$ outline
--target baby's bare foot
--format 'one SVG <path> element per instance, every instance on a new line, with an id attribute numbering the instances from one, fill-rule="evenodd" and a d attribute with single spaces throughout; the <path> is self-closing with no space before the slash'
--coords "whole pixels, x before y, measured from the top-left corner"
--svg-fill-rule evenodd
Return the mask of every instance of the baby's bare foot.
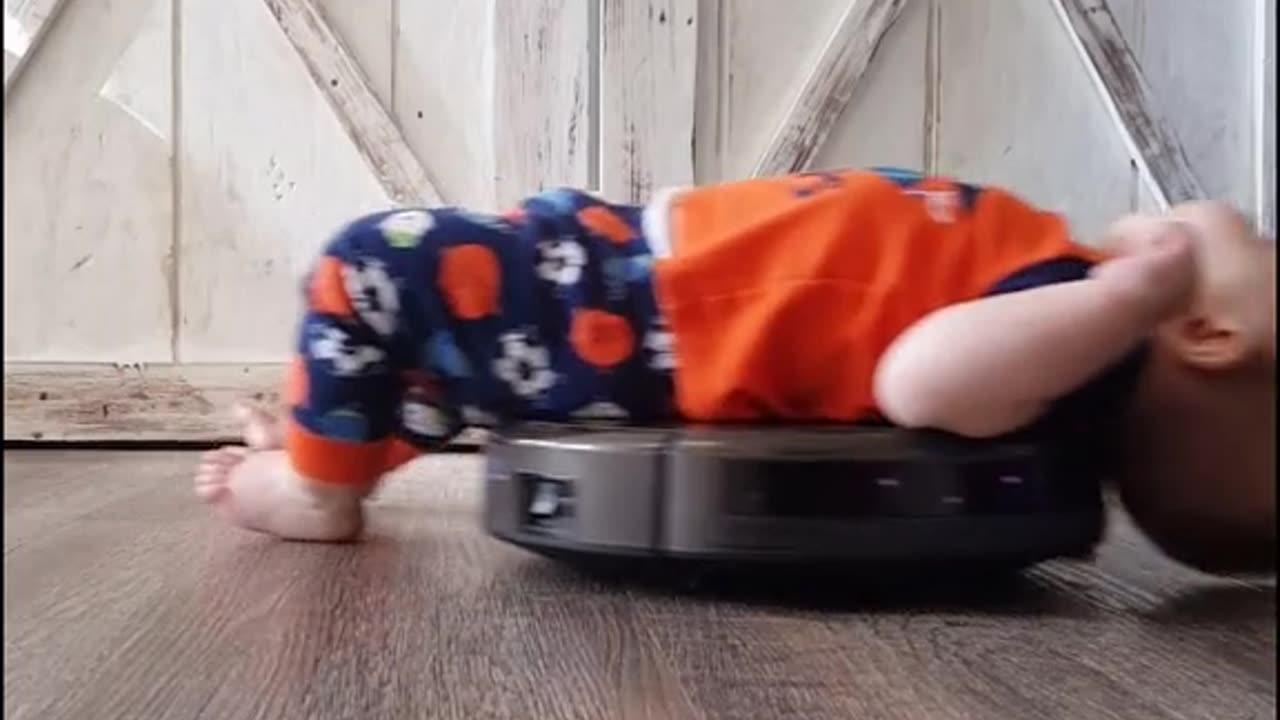
<path id="1" fill-rule="evenodd" d="M 284 452 L 279 450 L 253 450 L 242 447 L 228 446 L 205 454 L 195 476 L 195 492 L 223 519 L 238 526 L 292 540 L 335 542 L 354 539 L 362 529 L 363 517 L 360 492 L 354 490 L 316 485 L 299 476 L 291 467 Z"/>
<path id="2" fill-rule="evenodd" d="M 254 405 L 240 404 L 235 409 L 236 416 L 243 425 L 245 446 L 227 446 L 205 454 L 195 476 L 195 491 L 198 497 L 210 505 L 221 518 L 235 525 L 293 540 L 332 541 L 352 539 L 359 533 L 363 520 L 359 492 L 313 485 L 293 471 L 283 451 L 283 427 L 278 417 L 265 409 Z"/>
<path id="3" fill-rule="evenodd" d="M 238 403 L 234 409 L 235 417 L 243 426 L 243 434 L 246 445 L 250 448 L 256 450 L 282 449 L 284 445 L 283 438 L 284 434 L 282 421 L 279 416 L 260 406 L 248 403 Z"/>

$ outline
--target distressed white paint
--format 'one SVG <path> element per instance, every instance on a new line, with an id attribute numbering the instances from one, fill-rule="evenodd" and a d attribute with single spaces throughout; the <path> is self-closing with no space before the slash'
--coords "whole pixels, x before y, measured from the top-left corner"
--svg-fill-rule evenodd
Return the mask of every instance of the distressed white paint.
<path id="1" fill-rule="evenodd" d="M 153 0 L 79 0 L 66 6 L 28 63 L 24 81 L 15 85 L 4 103 L 4 336 L 6 361 L 161 361 L 170 359 L 169 254 L 173 228 L 169 145 L 122 108 L 99 94 L 132 45 L 153 7 Z M 151 65 L 158 102 L 168 103 L 168 47 L 165 23 L 161 21 L 158 42 L 143 45 L 133 67 Z M 167 1 L 157 8 L 167 16 Z"/>
<path id="2" fill-rule="evenodd" d="M 387 207 L 391 202 L 331 106 L 262 0 L 184 0 L 182 14 L 182 93 L 180 135 L 179 311 L 178 359 L 183 362 L 265 362 L 282 360 L 290 354 L 299 305 L 298 281 L 329 236 L 356 215 Z"/>
<path id="3" fill-rule="evenodd" d="M 395 7 L 399 0 L 316 0 L 321 12 L 335 33 L 339 36 L 384 108 L 391 110 L 393 101 L 394 61 L 396 16 Z"/>
<path id="4" fill-rule="evenodd" d="M 700 54 L 699 81 L 715 98 L 698 98 L 698 182 L 749 177 L 761 151 L 784 118 L 787 108 L 785 99 L 791 96 L 822 53 L 823 42 L 848 6 L 850 0 L 805 0 L 804 12 L 797 12 L 792 4 L 775 0 L 722 0 L 715 5 L 719 16 L 710 16 L 699 34 Z M 718 20 L 718 27 L 709 27 Z"/>
<path id="5" fill-rule="evenodd" d="M 37 364 L 7 363 L 4 374 L 4 441 L 156 441 L 239 442 L 242 438 L 242 428 L 227 409 L 239 402 L 252 402 L 268 407 L 277 406 L 285 366 L 277 364 L 85 364 Z M 465 431 L 450 443 L 456 447 L 483 445 L 487 434 L 478 428 Z"/>
<path id="6" fill-rule="evenodd" d="M 840 117 L 886 33 L 896 20 L 906 0 L 852 0 L 825 42 L 823 51 L 800 86 L 782 121 L 761 153 L 753 170 L 754 176 L 770 176 L 807 169 L 819 147 L 826 139 L 833 125 Z"/>
<path id="7" fill-rule="evenodd" d="M 1232 200 L 1245 209 L 1255 208 L 1252 100 L 1253 60 L 1251 55 L 1255 0 L 1107 0 L 1152 92 L 1155 109 L 1168 123 L 1183 148 L 1193 173 L 1206 195 Z"/>
<path id="8" fill-rule="evenodd" d="M 492 120 L 493 18 L 496 0 L 398 0 L 398 21 L 395 40 L 393 113 L 410 147 L 425 164 L 445 202 L 483 209 L 494 206 L 492 175 L 494 169 Z M 504 13 L 508 0 L 501 0 Z"/>
<path id="9" fill-rule="evenodd" d="M 590 0 L 523 0 L 508 5 L 494 15 L 494 92 L 493 105 L 494 155 L 502 160 L 494 166 L 494 189 L 496 204 L 501 208 L 543 188 L 561 186 L 588 188 L 591 183 L 591 155 L 592 127 L 589 113 L 592 92 Z"/>
<path id="10" fill-rule="evenodd" d="M 241 433 L 228 409 L 241 400 L 270 405 L 277 403 L 283 367 L 278 365 L 66 364 L 6 364 L 4 392 L 4 440 L 94 440 L 98 441 L 239 440 Z"/>
<path id="11" fill-rule="evenodd" d="M 697 0 L 601 0 L 600 93 L 600 182 L 602 194 L 613 201 L 639 201 L 661 187 L 692 184 L 694 176 L 693 157 L 696 70 Z"/>
<path id="12" fill-rule="evenodd" d="M 21 52 L 20 38 L 7 38 L 6 75 L 25 62 L 5 104 L 6 438 L 207 439 L 229 435 L 224 407 L 238 397 L 274 397 L 279 367 L 291 348 L 300 276 L 328 235 L 350 217 L 391 202 L 348 131 L 362 122 L 309 73 L 308 64 L 266 11 L 267 0 L 74 0 L 46 28 L 40 47 Z M 342 43 L 320 42 L 398 122 L 409 146 L 447 200 L 486 208 L 551 184 L 588 185 L 600 173 L 617 200 L 640 196 L 652 185 L 747 176 L 851 0 L 805 0 L 803 12 L 776 0 L 311 0 Z M 1067 212 L 1087 241 L 1108 219 L 1128 208 L 1155 209 L 1156 199 L 1133 179 L 1128 156 L 1046 2 L 910 0 L 883 42 L 813 163 L 816 167 L 935 164 L 945 173 L 1006 185 L 1042 205 Z M 1252 11 L 1274 11 L 1274 1 L 1110 0 L 1153 88 L 1158 107 L 1171 119 L 1198 176 L 1250 208 L 1274 188 L 1274 142 L 1253 120 L 1274 123 L 1274 76 L 1248 67 L 1268 46 L 1253 40 Z M 175 306 L 180 310 L 179 365 L 171 365 Z M 594 77 L 601 106 L 574 90 Z M 114 368 L 112 361 L 160 363 L 141 370 Z M 600 68 L 590 65 L 594 48 L 603 50 Z"/>
<path id="13" fill-rule="evenodd" d="M 943 2 L 941 10 L 940 115 L 938 169 L 943 173 L 975 181 L 1006 186 L 1037 204 L 1066 214 L 1082 241 L 1093 241 L 1111 219 L 1129 210 L 1131 190 L 1129 153 L 1049 2 L 1008 3 L 1003 0 L 970 0 L 962 8 Z"/>
<path id="14" fill-rule="evenodd" d="M 1157 109 L 1154 95 L 1105 0 L 1054 0 L 1055 10 L 1084 68 L 1128 149 L 1132 163 L 1138 168 L 1140 180 L 1150 185 L 1162 208 L 1181 202 L 1203 198 L 1204 194 L 1173 128 Z"/>
<path id="15" fill-rule="evenodd" d="M 352 144 L 356 147 L 391 199 L 398 204 L 415 206 L 440 204 L 440 197 L 433 181 L 405 142 L 393 119 L 377 97 L 367 79 L 342 41 L 325 20 L 314 0 L 263 0 L 293 46 L 315 84 L 331 105 Z"/>
<path id="16" fill-rule="evenodd" d="M 926 66 L 930 0 L 908 0 L 895 24 L 887 32 L 876 55 L 854 90 L 851 98 L 814 161 L 814 168 L 825 169 L 848 167 L 895 166 L 918 169 L 925 167 L 925 143 L 927 99 L 931 90 Z"/>

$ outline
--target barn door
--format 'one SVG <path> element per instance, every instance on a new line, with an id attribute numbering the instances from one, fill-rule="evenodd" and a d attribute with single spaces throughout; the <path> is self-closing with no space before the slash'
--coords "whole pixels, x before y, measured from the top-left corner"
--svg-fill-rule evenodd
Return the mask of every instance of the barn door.
<path id="1" fill-rule="evenodd" d="M 1232 198 L 1267 222 L 1273 218 L 1274 0 L 1234 0 L 1208 5 L 1182 0 L 806 0 L 804 13 L 779 0 L 5 0 L 5 440 L 205 440 L 232 434 L 224 410 L 240 396 L 271 401 L 297 313 L 297 280 L 329 233 L 351 217 L 395 203 L 502 208 L 538 188 L 559 185 L 593 188 L 616 200 L 640 200 L 655 188 L 806 168 L 899 164 L 1013 186 L 1032 200 L 1065 211 L 1086 239 L 1117 213 L 1206 193 Z"/>

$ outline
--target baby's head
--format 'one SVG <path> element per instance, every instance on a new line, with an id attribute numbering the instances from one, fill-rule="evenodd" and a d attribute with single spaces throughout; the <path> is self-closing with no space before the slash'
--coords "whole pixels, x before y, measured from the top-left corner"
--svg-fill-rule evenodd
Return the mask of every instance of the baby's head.
<path id="1" fill-rule="evenodd" d="M 1177 221 L 1190 231 L 1197 263 L 1196 288 L 1189 307 L 1165 321 L 1158 330 L 1129 427 L 1120 489 L 1128 508 L 1142 528 L 1173 557 L 1203 569 L 1222 572 L 1273 570 L 1275 555 L 1275 243 L 1260 237 L 1241 214 L 1226 204 L 1204 202 L 1179 205 L 1164 219 L 1128 217 L 1123 224 Z M 1134 226 L 1117 224 L 1117 236 L 1135 237 Z"/>

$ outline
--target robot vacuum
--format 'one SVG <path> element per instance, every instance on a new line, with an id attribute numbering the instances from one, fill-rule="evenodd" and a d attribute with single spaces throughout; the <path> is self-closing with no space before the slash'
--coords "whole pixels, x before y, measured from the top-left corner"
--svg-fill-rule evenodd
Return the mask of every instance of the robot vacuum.
<path id="1" fill-rule="evenodd" d="M 1101 538 L 1104 522 L 1101 483 L 1086 454 L 1019 439 L 975 442 L 941 434 L 882 427 L 615 427 L 527 424 L 495 432 L 488 444 L 484 520 L 487 531 L 498 538 L 543 555 L 588 566 L 635 560 L 723 565 L 956 566 L 965 564 L 1017 569 L 1056 557 L 1088 557 Z"/>

